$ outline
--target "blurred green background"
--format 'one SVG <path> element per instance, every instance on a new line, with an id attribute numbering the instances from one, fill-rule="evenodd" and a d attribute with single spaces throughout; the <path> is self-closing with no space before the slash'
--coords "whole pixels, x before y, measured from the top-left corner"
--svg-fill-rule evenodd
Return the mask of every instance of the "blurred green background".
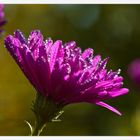
<path id="1" fill-rule="evenodd" d="M 117 108 L 123 113 L 122 118 L 104 108 L 89 104 L 75 104 L 66 107 L 64 113 L 61 118 L 63 122 L 59 122 L 48 124 L 47 130 L 44 130 L 43 135 L 97 135 L 140 135 L 140 87 L 134 85 L 127 75 L 127 68 L 129 63 L 134 59 L 140 57 L 140 5 L 9 5 L 5 5 L 5 17 L 8 22 L 4 27 L 5 31 L 3 38 L 0 39 L 0 113 L 0 135 L 29 135 L 29 129 L 24 120 L 34 123 L 34 114 L 30 111 L 32 101 L 35 95 L 35 91 L 16 64 L 3 45 L 4 36 L 8 34 L 12 34 L 14 30 L 19 29 L 28 37 L 30 31 L 34 29 L 40 29 L 45 37 L 46 38 L 51 37 L 53 40 L 60 39 L 64 42 L 75 40 L 79 46 L 83 49 L 90 47 L 94 49 L 95 54 L 101 54 L 103 58 L 109 56 L 110 60 L 107 66 L 110 69 L 116 70 L 121 67 L 122 71 L 120 74 L 124 76 L 124 86 L 129 88 L 130 90 L 129 94 L 116 98 L 118 99 L 108 100 L 107 102 Z"/>

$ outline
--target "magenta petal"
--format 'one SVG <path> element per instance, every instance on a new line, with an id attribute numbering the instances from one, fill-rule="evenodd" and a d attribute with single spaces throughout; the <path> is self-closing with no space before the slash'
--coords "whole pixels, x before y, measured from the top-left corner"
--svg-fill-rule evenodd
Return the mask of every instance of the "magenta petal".
<path id="1" fill-rule="evenodd" d="M 38 91 L 41 91 L 41 85 L 38 79 L 38 75 L 36 73 L 35 62 L 32 56 L 31 55 L 31 51 L 30 53 L 29 48 L 25 48 L 25 47 L 19 50 L 21 54 L 23 61 L 22 66 L 23 64 L 23 68 L 22 68 L 25 74 L 30 81 L 35 87 L 37 89 L 38 87 Z"/>
<path id="2" fill-rule="evenodd" d="M 27 44 L 27 42 L 23 34 L 21 34 L 23 33 L 19 31 L 21 30 L 17 30 L 14 32 L 14 36 L 18 39 L 19 39 L 20 42 L 24 44 Z"/>
<path id="3" fill-rule="evenodd" d="M 129 91 L 127 88 L 122 88 L 118 90 L 111 91 L 108 93 L 112 96 L 110 97 L 115 97 L 127 94 Z"/>
<path id="4" fill-rule="evenodd" d="M 22 60 L 21 54 L 19 52 L 19 48 L 21 45 L 20 41 L 12 36 L 10 34 L 5 40 L 5 45 L 7 49 L 8 49 L 10 53 L 18 64 L 20 64 Z"/>
<path id="5" fill-rule="evenodd" d="M 92 66 L 95 67 L 96 67 L 101 60 L 101 56 L 99 55 L 97 55 L 93 58 L 92 62 Z"/>
<path id="6" fill-rule="evenodd" d="M 43 36 L 39 30 L 35 30 L 31 32 L 29 38 L 28 39 L 28 43 L 29 47 L 32 52 L 39 48 L 39 47 L 43 45 Z"/>
<path id="7" fill-rule="evenodd" d="M 50 38 L 49 38 L 45 41 L 45 45 L 46 53 L 48 53 L 49 52 L 53 44 L 53 40 Z"/>
<path id="8" fill-rule="evenodd" d="M 118 110 L 111 106 L 105 103 L 100 101 L 101 102 L 98 102 L 95 104 L 106 108 L 117 114 L 121 116 L 122 115 Z"/>
<path id="9" fill-rule="evenodd" d="M 122 82 L 123 81 L 123 77 L 119 76 L 114 79 L 112 80 L 115 82 Z"/>
<path id="10" fill-rule="evenodd" d="M 76 42 L 75 41 L 71 41 L 65 44 L 66 49 L 67 48 L 74 49 L 76 46 Z"/>
<path id="11" fill-rule="evenodd" d="M 82 57 L 83 59 L 93 56 L 93 49 L 89 48 L 87 49 L 82 53 Z"/>
<path id="12" fill-rule="evenodd" d="M 106 57 L 103 61 L 102 60 L 100 65 L 96 72 L 96 74 L 102 72 L 100 71 L 104 70 L 109 59 L 109 56 L 107 59 Z"/>
<path id="13" fill-rule="evenodd" d="M 52 72 L 56 61 L 59 49 L 61 45 L 61 40 L 60 42 L 59 40 L 55 42 L 52 46 L 50 52 L 50 72 Z"/>

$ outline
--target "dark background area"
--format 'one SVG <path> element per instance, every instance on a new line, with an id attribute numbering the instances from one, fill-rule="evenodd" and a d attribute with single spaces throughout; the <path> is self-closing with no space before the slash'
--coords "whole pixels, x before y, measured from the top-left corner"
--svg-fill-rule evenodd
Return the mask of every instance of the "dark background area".
<path id="1" fill-rule="evenodd" d="M 45 38 L 51 37 L 54 40 L 61 39 L 64 43 L 72 40 L 76 41 L 78 46 L 82 47 L 83 50 L 89 47 L 94 49 L 95 54 L 101 54 L 103 59 L 109 55 L 110 60 L 107 66 L 108 69 L 116 70 L 120 67 L 122 71 L 121 74 L 124 78 L 124 87 L 128 87 L 130 90 L 129 94 L 113 99 L 107 101 L 109 104 L 119 109 L 124 115 L 120 117 L 108 110 L 91 104 L 76 104 L 65 107 L 65 111 L 61 118 L 61 122 L 52 123 L 47 125 L 47 130 L 44 130 L 43 134 L 46 135 L 101 135 L 101 136 L 108 135 L 140 135 L 140 87 L 135 85 L 129 78 L 127 71 L 129 63 L 135 59 L 140 57 L 140 5 L 5 5 L 5 17 L 8 22 L 4 27 L 5 31 L 4 37 L 0 39 L 0 135 L 29 135 L 29 129 L 24 120 L 30 121 L 33 125 L 34 119 L 34 114 L 30 111 L 32 101 L 35 95 L 35 91 L 31 85 L 20 70 L 17 65 L 4 47 L 3 41 L 5 36 L 9 34 L 13 34 L 14 30 L 19 29 L 28 37 L 31 30 L 38 29 L 42 32 Z"/>

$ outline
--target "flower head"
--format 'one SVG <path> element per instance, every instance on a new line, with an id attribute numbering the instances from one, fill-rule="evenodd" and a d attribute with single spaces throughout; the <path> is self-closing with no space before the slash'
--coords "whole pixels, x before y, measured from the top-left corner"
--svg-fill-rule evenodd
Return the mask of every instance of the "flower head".
<path id="1" fill-rule="evenodd" d="M 128 69 L 128 73 L 130 77 L 134 82 L 135 83 L 138 85 L 140 85 L 140 58 L 138 58 L 134 60 L 129 64 Z"/>
<path id="2" fill-rule="evenodd" d="M 114 72 L 111 70 L 107 72 L 106 66 L 108 58 L 101 60 L 101 56 L 97 55 L 93 56 L 93 49 L 89 48 L 82 52 L 80 47 L 77 47 L 76 43 L 73 41 L 63 44 L 61 40 L 56 40 L 58 41 L 53 42 L 50 38 L 45 41 L 43 40 L 43 36 L 40 31 L 36 30 L 31 32 L 27 41 L 19 30 L 15 31 L 13 37 L 11 34 L 5 38 L 5 45 L 8 50 L 11 54 L 19 66 L 31 83 L 35 88 L 37 90 L 38 94 L 43 96 L 43 97 L 51 99 L 56 105 L 61 105 L 63 106 L 74 103 L 85 102 L 94 104 L 105 107 L 114 112 L 120 115 L 120 112 L 114 108 L 103 102 L 104 100 L 117 97 L 118 96 L 126 94 L 129 90 L 126 88 L 122 88 L 123 82 L 123 77 L 119 76 L 120 70 Z"/>
<path id="3" fill-rule="evenodd" d="M 4 31 L 1 29 L 1 28 L 6 22 L 6 20 L 4 18 L 4 5 L 2 4 L 0 4 L 0 29 L 0 33 Z"/>

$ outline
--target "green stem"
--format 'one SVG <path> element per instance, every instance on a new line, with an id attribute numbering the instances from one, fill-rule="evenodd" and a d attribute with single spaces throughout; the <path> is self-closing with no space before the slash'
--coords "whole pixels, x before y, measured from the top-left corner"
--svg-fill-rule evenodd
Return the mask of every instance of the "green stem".
<path id="1" fill-rule="evenodd" d="M 32 111 L 34 112 L 36 120 L 34 130 L 33 128 L 31 136 L 39 136 L 42 131 L 46 125 L 46 123 L 53 121 L 54 118 L 55 122 L 58 118 L 63 112 L 62 110 L 63 106 L 60 104 L 61 105 L 56 104 L 53 100 L 48 97 L 43 96 L 43 95 L 38 93 L 36 96 L 36 98 L 34 102 L 33 101 Z"/>
<path id="2" fill-rule="evenodd" d="M 42 123 L 38 124 L 37 122 L 35 125 L 35 128 L 34 128 L 32 133 L 31 136 L 39 136 L 43 130 L 46 126 L 46 124 Z"/>

